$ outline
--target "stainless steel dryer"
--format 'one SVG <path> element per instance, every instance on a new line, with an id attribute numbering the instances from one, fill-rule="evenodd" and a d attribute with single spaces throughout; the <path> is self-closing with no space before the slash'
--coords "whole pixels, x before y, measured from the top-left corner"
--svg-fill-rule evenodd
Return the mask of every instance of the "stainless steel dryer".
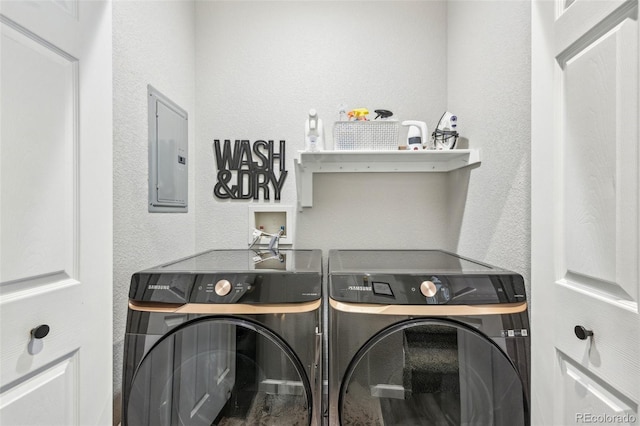
<path id="1" fill-rule="evenodd" d="M 529 425 L 530 353 L 529 323 L 523 278 L 518 274 L 442 251 L 382 251 L 330 250 L 329 255 L 329 425 L 338 425 L 503 425 L 508 426 Z"/>
<path id="2" fill-rule="evenodd" d="M 123 426 L 230 425 L 314 425 L 319 423 L 321 390 L 320 358 L 321 354 L 320 315 L 322 279 L 322 259 L 320 250 L 285 250 L 262 253 L 251 250 L 214 250 L 134 274 L 131 281 L 129 306 L 125 340 L 123 378 Z"/>

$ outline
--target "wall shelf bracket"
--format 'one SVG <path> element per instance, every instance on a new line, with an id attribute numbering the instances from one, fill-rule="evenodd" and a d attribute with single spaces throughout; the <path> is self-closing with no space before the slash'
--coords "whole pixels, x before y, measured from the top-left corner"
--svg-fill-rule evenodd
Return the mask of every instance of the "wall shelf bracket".
<path id="1" fill-rule="evenodd" d="M 480 149 L 455 149 L 438 151 L 433 150 L 415 151 L 326 151 L 314 152 L 298 151 L 298 156 L 294 160 L 295 167 L 298 205 L 299 212 L 305 207 L 312 207 L 313 199 L 313 173 L 346 173 L 369 172 L 373 173 L 390 172 L 447 172 L 466 167 L 479 165 L 481 161 Z"/>

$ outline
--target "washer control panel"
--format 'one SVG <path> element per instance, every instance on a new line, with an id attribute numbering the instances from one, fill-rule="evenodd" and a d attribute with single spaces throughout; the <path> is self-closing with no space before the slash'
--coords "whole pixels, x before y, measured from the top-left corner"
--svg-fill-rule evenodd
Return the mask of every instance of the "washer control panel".
<path id="1" fill-rule="evenodd" d="M 322 250 L 291 250 L 285 249 L 275 252 L 240 249 L 238 250 L 210 250 L 135 273 L 131 277 L 129 300 L 138 302 L 177 304 L 194 303 L 242 303 L 265 304 L 300 303 L 318 300 L 322 297 Z"/>
<path id="2" fill-rule="evenodd" d="M 265 292 L 262 288 L 264 284 L 264 280 L 262 276 L 238 275 L 236 276 L 217 277 L 215 276 L 202 276 L 197 278 L 190 297 L 191 303 L 242 303 L 249 300 L 254 300 L 256 295 L 255 292 Z M 257 297 L 267 297 L 268 295 L 264 294 Z"/>
<path id="3" fill-rule="evenodd" d="M 130 299 L 137 301 L 169 303 L 220 303 L 224 304 L 243 303 L 267 304 L 290 303 L 301 303 L 320 299 L 322 294 L 322 277 L 320 273 L 298 273 L 294 274 L 280 273 L 232 273 L 210 274 L 146 274 L 140 273 L 133 276 L 134 281 L 130 291 Z"/>

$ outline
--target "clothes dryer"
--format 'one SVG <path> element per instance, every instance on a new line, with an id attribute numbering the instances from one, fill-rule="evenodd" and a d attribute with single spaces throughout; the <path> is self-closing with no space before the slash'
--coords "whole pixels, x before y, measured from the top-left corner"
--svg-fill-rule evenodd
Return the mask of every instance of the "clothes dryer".
<path id="1" fill-rule="evenodd" d="M 125 341 L 123 376 L 123 426 L 232 425 L 276 424 L 281 425 L 314 425 L 319 423 L 321 388 L 321 342 L 320 327 L 322 275 L 322 258 L 319 250 L 284 250 L 262 253 L 251 250 L 214 250 L 134 274 L 131 281 Z"/>
<path id="2" fill-rule="evenodd" d="M 529 425 L 530 353 L 529 324 L 524 282 L 519 274 L 438 250 L 400 250 L 390 251 L 360 250 L 330 250 L 329 255 L 329 337 L 329 425 L 338 425 L 502 425 L 506 426 Z"/>

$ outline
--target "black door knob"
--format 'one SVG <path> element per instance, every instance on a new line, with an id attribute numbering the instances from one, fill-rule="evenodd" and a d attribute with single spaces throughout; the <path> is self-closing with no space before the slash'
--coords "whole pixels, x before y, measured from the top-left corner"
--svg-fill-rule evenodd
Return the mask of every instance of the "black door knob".
<path id="1" fill-rule="evenodd" d="M 586 339 L 594 334 L 592 330 L 587 330 L 585 327 L 578 325 L 574 328 L 575 335 L 581 340 L 586 340 Z"/>
<path id="2" fill-rule="evenodd" d="M 33 338 L 37 339 L 41 339 L 45 337 L 49 334 L 50 328 L 48 325 L 44 324 L 36 327 L 31 330 L 31 334 Z"/>

